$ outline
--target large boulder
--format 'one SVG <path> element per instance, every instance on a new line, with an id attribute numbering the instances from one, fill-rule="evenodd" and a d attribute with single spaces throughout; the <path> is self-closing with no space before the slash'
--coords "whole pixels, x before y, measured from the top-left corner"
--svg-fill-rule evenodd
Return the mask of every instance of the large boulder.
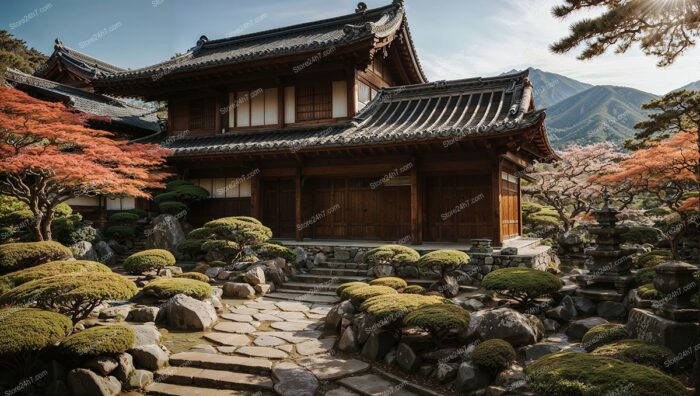
<path id="1" fill-rule="evenodd" d="M 266 283 L 265 273 L 264 270 L 264 266 L 256 265 L 249 269 L 243 276 L 246 282 L 253 286 Z"/>
<path id="2" fill-rule="evenodd" d="M 131 322 L 136 322 L 140 323 L 153 322 L 155 321 L 159 311 L 159 307 L 142 306 L 136 307 L 131 310 L 126 317 L 126 321 Z"/>
<path id="3" fill-rule="evenodd" d="M 226 298 L 247 298 L 251 299 L 255 298 L 255 291 L 253 287 L 246 283 L 240 283 L 228 282 L 223 285 L 223 296 Z"/>
<path id="4" fill-rule="evenodd" d="M 117 262 L 117 255 L 107 242 L 103 241 L 100 241 L 93 244 L 93 248 L 97 255 L 97 261 L 107 265 L 115 265 Z"/>
<path id="5" fill-rule="evenodd" d="M 121 393 L 121 384 L 117 378 L 111 376 L 107 377 L 102 377 L 88 369 L 77 368 L 72 370 L 68 373 L 67 380 L 68 386 L 74 396 L 113 396 Z"/>
<path id="6" fill-rule="evenodd" d="M 596 326 L 603 324 L 608 323 L 608 321 L 600 317 L 590 317 L 588 318 L 582 319 L 572 322 L 566 331 L 566 334 L 571 337 L 578 340 L 582 339 L 585 334 L 591 329 Z"/>
<path id="7" fill-rule="evenodd" d="M 75 258 L 81 260 L 95 261 L 99 261 L 98 255 L 93 246 L 91 242 L 85 241 L 80 241 L 70 246 L 71 251 L 72 251 Z"/>
<path id="8" fill-rule="evenodd" d="M 110 374 L 117 368 L 119 364 L 117 360 L 109 356 L 98 356 L 86 361 L 83 365 L 84 367 L 90 369 L 95 372 L 102 376 L 106 376 Z"/>
<path id="9" fill-rule="evenodd" d="M 459 367 L 455 384 L 455 389 L 459 392 L 467 393 L 487 387 L 490 383 L 491 379 L 487 374 L 475 367 L 470 363 L 464 362 Z"/>
<path id="10" fill-rule="evenodd" d="M 176 257 L 180 254 L 176 247 L 187 239 L 178 219 L 174 216 L 167 214 L 162 214 L 153 219 L 151 223 L 152 228 L 147 231 L 147 235 L 145 243 L 147 249 L 162 249 L 167 250 L 174 254 Z"/>
<path id="11" fill-rule="evenodd" d="M 160 344 L 161 334 L 155 326 L 150 324 L 143 324 L 141 325 L 128 325 L 134 332 L 136 336 L 136 340 L 134 346 L 139 346 L 155 344 Z"/>
<path id="12" fill-rule="evenodd" d="M 158 345 L 147 345 L 134 348 L 131 352 L 135 362 L 136 367 L 152 371 L 155 371 L 165 366 L 169 360 L 168 356 Z"/>
<path id="13" fill-rule="evenodd" d="M 536 343 L 544 334 L 544 328 L 542 323 L 537 317 L 530 315 L 522 314 L 512 309 L 506 308 L 500 308 L 483 312 L 478 315 L 472 315 L 469 328 L 475 330 L 481 340 L 496 339 L 502 339 L 510 343 L 514 346 L 530 345 Z"/>
<path id="14" fill-rule="evenodd" d="M 164 313 L 165 319 L 170 326 L 178 329 L 197 330 L 204 330 L 209 328 L 216 322 L 217 318 L 216 312 L 213 306 L 205 302 L 197 300 L 183 294 L 178 294 L 167 301 L 162 307 L 160 311 Z"/>

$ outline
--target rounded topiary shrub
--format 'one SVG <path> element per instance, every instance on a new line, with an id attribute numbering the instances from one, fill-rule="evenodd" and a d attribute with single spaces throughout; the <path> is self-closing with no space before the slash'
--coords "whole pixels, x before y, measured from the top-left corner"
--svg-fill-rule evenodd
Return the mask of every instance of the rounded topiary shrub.
<path id="1" fill-rule="evenodd" d="M 459 306 L 451 304 L 438 303 L 421 307 L 409 313 L 402 318 L 404 326 L 417 327 L 429 333 L 433 338 L 434 342 L 438 345 L 442 345 L 442 339 L 450 333 L 453 333 L 464 329 L 469 325 L 470 315 L 465 309 Z"/>
<path id="2" fill-rule="evenodd" d="M 124 262 L 124 269 L 131 274 L 142 274 L 151 271 L 155 271 L 158 273 L 167 266 L 175 265 L 176 261 L 175 257 L 169 251 L 161 249 L 151 249 L 136 253 L 128 257 Z"/>
<path id="3" fill-rule="evenodd" d="M 601 346 L 592 351 L 593 355 L 609 357 L 624 361 L 630 362 L 665 370 L 669 368 L 667 362 L 672 361 L 675 355 L 670 349 L 660 345 L 650 343 L 636 339 L 627 339 Z"/>
<path id="4" fill-rule="evenodd" d="M 131 213 L 136 215 L 140 218 L 144 218 L 147 217 L 147 213 L 145 210 L 136 208 L 134 208 L 126 211 L 127 213 Z"/>
<path id="5" fill-rule="evenodd" d="M 197 228 L 189 232 L 187 236 L 188 240 L 204 240 L 213 238 L 215 235 L 212 229 L 203 227 L 201 228 Z"/>
<path id="6" fill-rule="evenodd" d="M 189 239 L 184 241 L 177 246 L 178 251 L 189 256 L 194 257 L 205 252 L 202 248 L 202 244 L 206 241 L 201 239 Z"/>
<path id="7" fill-rule="evenodd" d="M 0 277 L 0 293 L 30 281 L 61 274 L 87 272 L 99 272 L 110 273 L 112 269 L 98 262 L 79 260 L 72 261 L 55 261 L 10 273 Z"/>
<path id="8" fill-rule="evenodd" d="M 508 367 L 511 362 L 514 361 L 517 356 L 516 352 L 510 343 L 501 339 L 491 339 L 479 343 L 474 349 L 472 355 L 472 361 L 476 366 L 493 375 Z"/>
<path id="9" fill-rule="evenodd" d="M 686 396 L 690 394 L 679 381 L 655 369 L 610 358 L 584 353 L 561 352 L 544 356 L 528 367 L 527 372 L 530 389 L 537 394 L 545 396 L 590 395 L 622 394 L 640 396 Z"/>
<path id="10" fill-rule="evenodd" d="M 120 212 L 112 214 L 109 218 L 109 222 L 113 224 L 132 224 L 139 220 L 140 217 L 137 214 L 128 212 Z"/>
<path id="11" fill-rule="evenodd" d="M 149 283 L 142 289 L 144 293 L 160 299 L 168 299 L 178 294 L 183 294 L 201 300 L 211 297 L 212 289 L 209 283 L 194 279 L 186 278 L 162 278 Z"/>
<path id="12" fill-rule="evenodd" d="M 110 239 L 113 239 L 119 241 L 123 241 L 135 238 L 136 232 L 133 226 L 117 225 L 108 227 L 105 231 L 105 236 Z"/>
<path id="13" fill-rule="evenodd" d="M 167 214 L 175 215 L 186 212 L 188 210 L 188 206 L 184 203 L 173 201 L 167 201 L 165 202 L 161 202 L 158 206 L 160 212 Z"/>
<path id="14" fill-rule="evenodd" d="M 70 249 L 55 241 L 44 241 L 40 242 L 12 243 L 0 245 L 0 273 L 6 273 L 52 261 L 63 260 L 73 258 Z"/>
<path id="15" fill-rule="evenodd" d="M 104 355 L 114 355 L 122 353 L 130 349 L 134 346 L 136 339 L 136 335 L 132 329 L 124 326 L 116 325 L 108 326 L 95 326 L 72 335 L 63 340 L 60 345 L 62 350 L 71 355 L 82 357 L 90 357 Z"/>
<path id="16" fill-rule="evenodd" d="M 208 191 L 201 187 L 192 185 L 182 185 L 177 187 L 170 190 L 164 194 L 171 194 L 171 193 L 175 195 L 175 200 L 185 203 L 192 203 L 200 201 L 209 198 L 209 194 Z"/>
<path id="17" fill-rule="evenodd" d="M 460 268 L 460 267 L 469 263 L 470 258 L 466 253 L 456 250 L 447 249 L 430 252 L 420 257 L 416 262 L 419 267 L 429 270 L 441 275 L 443 277 L 450 272 Z"/>
<path id="18" fill-rule="evenodd" d="M 102 302 L 112 300 L 128 300 L 135 295 L 137 288 L 133 282 L 118 274 L 101 272 L 84 272 L 77 273 L 57 275 L 28 282 L 14 288 L 0 295 L 0 305 L 19 305 L 34 304 L 40 308 L 57 311 L 71 318 L 74 323 L 86 318 Z"/>
<path id="19" fill-rule="evenodd" d="M 73 327 L 71 320 L 67 317 L 58 313 L 31 308 L 7 308 L 0 310 L 0 352 L 0 357 L 7 358 L 12 355 L 22 354 L 39 351 L 47 347 L 54 345 L 69 334 Z"/>
<path id="20" fill-rule="evenodd" d="M 153 197 L 154 201 L 159 204 L 165 202 L 173 202 L 178 201 L 178 194 L 174 192 L 163 192 L 165 193 L 158 194 Z"/>
<path id="21" fill-rule="evenodd" d="M 369 284 L 364 282 L 350 282 L 339 285 L 336 289 L 336 293 L 338 296 L 342 296 L 344 291 L 353 288 L 369 286 Z"/>
<path id="22" fill-rule="evenodd" d="M 192 185 L 192 183 L 188 181 L 182 180 L 175 180 L 166 183 L 166 190 L 170 191 L 178 188 L 182 186 L 187 186 Z"/>
<path id="23" fill-rule="evenodd" d="M 255 219 L 248 217 L 242 216 L 240 217 L 230 217 L 217 219 L 206 223 L 204 227 L 210 229 L 216 234 L 223 237 L 228 240 L 234 241 L 243 245 L 254 245 L 263 243 L 272 237 L 272 231 Z"/>
<path id="24" fill-rule="evenodd" d="M 624 326 L 620 324 L 605 323 L 594 327 L 587 331 L 581 341 L 581 346 L 587 351 L 591 351 L 603 345 L 615 342 L 630 337 Z"/>
<path id="25" fill-rule="evenodd" d="M 290 249 L 285 246 L 273 243 L 263 243 L 255 246 L 254 249 L 256 256 L 263 260 L 272 260 L 278 258 L 283 258 L 286 262 L 291 263 L 296 262 L 296 254 Z"/>
<path id="26" fill-rule="evenodd" d="M 395 277 L 383 277 L 372 280 L 369 284 L 373 286 L 387 286 L 397 290 L 400 290 L 405 288 L 408 286 L 405 280 Z"/>
<path id="27" fill-rule="evenodd" d="M 659 300 L 663 298 L 663 294 L 655 289 L 654 283 L 648 283 L 638 287 L 636 290 L 638 295 L 641 299 L 650 300 Z"/>
<path id="28" fill-rule="evenodd" d="M 440 296 L 428 296 L 409 294 L 390 294 L 373 297 L 368 299 L 360 306 L 360 310 L 372 316 L 377 320 L 383 321 L 388 320 L 392 322 L 400 322 L 406 314 L 422 307 L 437 304 L 453 304 L 450 300 Z"/>
<path id="29" fill-rule="evenodd" d="M 661 239 L 660 232 L 656 229 L 651 227 L 639 226 L 633 226 L 629 228 L 628 232 L 624 233 L 622 237 L 625 242 L 637 244 L 654 244 L 658 243 Z"/>
<path id="30" fill-rule="evenodd" d="M 211 280 L 210 279 L 207 275 L 197 272 L 188 272 L 176 276 L 177 278 L 181 278 L 192 279 L 207 283 Z"/>
<path id="31" fill-rule="evenodd" d="M 503 268 L 491 272 L 482 279 L 482 287 L 495 291 L 504 296 L 514 299 L 524 305 L 535 298 L 551 294 L 557 291 L 561 288 L 562 284 L 558 277 L 550 273 L 529 268 Z"/>
<path id="32" fill-rule="evenodd" d="M 408 294 L 424 294 L 426 290 L 423 286 L 417 285 L 409 285 L 401 291 L 401 293 Z"/>
<path id="33" fill-rule="evenodd" d="M 397 294 L 396 290 L 390 287 L 384 286 L 373 286 L 368 286 L 345 289 L 341 294 L 341 299 L 345 300 L 349 299 L 353 305 L 353 306 L 358 307 L 365 301 L 370 298 L 381 295 L 393 294 Z"/>
<path id="34" fill-rule="evenodd" d="M 363 254 L 362 259 L 363 262 L 370 265 L 390 265 L 396 267 L 415 263 L 420 257 L 419 253 L 412 248 L 400 245 L 383 245 L 376 248 L 369 250 Z"/>

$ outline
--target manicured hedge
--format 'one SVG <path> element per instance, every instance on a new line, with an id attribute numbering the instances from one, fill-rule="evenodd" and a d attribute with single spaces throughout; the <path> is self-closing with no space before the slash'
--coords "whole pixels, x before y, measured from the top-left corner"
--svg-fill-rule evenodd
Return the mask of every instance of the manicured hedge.
<path id="1" fill-rule="evenodd" d="M 286 262 L 291 263 L 295 262 L 296 258 L 296 254 L 290 249 L 285 246 L 273 243 L 268 242 L 257 245 L 253 248 L 257 256 L 262 260 L 272 260 L 276 258 L 283 258 Z"/>
<path id="2" fill-rule="evenodd" d="M 42 264 L 51 261 L 61 260 L 73 258 L 71 251 L 66 247 L 55 241 L 45 241 L 41 242 L 12 243 L 0 245 L 0 273 L 5 273 Z"/>
<path id="3" fill-rule="evenodd" d="M 118 241 L 122 241 L 135 238 L 136 232 L 134 228 L 135 227 L 119 225 L 117 226 L 110 226 L 105 230 L 105 234 L 108 238 L 113 239 Z"/>
<path id="4" fill-rule="evenodd" d="M 202 244 L 206 241 L 201 239 L 189 239 L 184 241 L 177 246 L 177 250 L 182 253 L 191 256 L 195 256 L 204 252 L 202 248 Z"/>
<path id="5" fill-rule="evenodd" d="M 102 264 L 97 262 L 81 260 L 76 260 L 72 261 L 55 261 L 13 272 L 0 277 L 0 293 L 4 292 L 19 285 L 35 280 L 62 274 L 86 272 L 99 272 L 110 273 L 112 269 Z"/>
<path id="6" fill-rule="evenodd" d="M 562 284 L 558 277 L 550 273 L 529 268 L 503 268 L 491 272 L 482 279 L 482 287 L 495 291 L 503 295 L 514 299 L 524 304 L 535 298 L 551 294 L 557 291 L 561 288 Z"/>
<path id="7" fill-rule="evenodd" d="M 161 213 L 169 214 L 174 215 L 186 212 L 188 209 L 187 205 L 183 203 L 174 201 L 167 201 L 165 202 L 161 202 L 158 206 Z"/>
<path id="8" fill-rule="evenodd" d="M 136 339 L 135 332 L 130 328 L 118 325 L 112 325 L 108 326 L 95 326 L 72 335 L 66 338 L 60 345 L 63 350 L 67 353 L 75 356 L 86 357 L 105 355 L 116 355 L 124 352 L 130 349 L 134 346 Z"/>
<path id="9" fill-rule="evenodd" d="M 360 310 L 365 312 L 372 316 L 378 321 L 391 320 L 391 322 L 401 322 L 404 316 L 413 311 L 425 306 L 437 304 L 453 304 L 450 300 L 440 296 L 436 296 L 432 295 L 428 296 L 409 294 L 387 294 L 373 297 L 368 299 L 360 306 Z"/>
<path id="10" fill-rule="evenodd" d="M 161 299 L 168 299 L 178 294 L 183 294 L 201 300 L 211 297 L 212 289 L 209 284 L 199 280 L 182 277 L 178 278 L 162 278 L 149 283 L 143 288 L 143 292 Z"/>
<path id="11" fill-rule="evenodd" d="M 137 214 L 129 212 L 120 212 L 112 214 L 109 218 L 109 222 L 115 224 L 132 224 L 139 220 L 140 216 Z"/>
<path id="12" fill-rule="evenodd" d="M 409 285 L 401 291 L 401 293 L 408 294 L 423 294 L 427 291 L 426 290 L 423 286 L 417 285 Z"/>
<path id="13" fill-rule="evenodd" d="M 341 296 L 347 289 L 359 287 L 369 286 L 369 284 L 364 282 L 348 282 L 338 286 L 336 289 L 336 295 Z"/>
<path id="14" fill-rule="evenodd" d="M 439 346 L 443 338 L 450 332 L 455 332 L 463 330 L 469 325 L 470 319 L 470 313 L 460 306 L 449 304 L 440 303 L 421 307 L 407 314 L 403 319 L 404 326 L 418 327 L 430 334 Z"/>
<path id="15" fill-rule="evenodd" d="M 372 265 L 385 265 L 400 266 L 415 263 L 420 257 L 419 253 L 412 248 L 400 245 L 383 245 L 365 252 L 362 258 L 362 262 Z"/>
<path id="16" fill-rule="evenodd" d="M 384 286 L 373 286 L 368 286 L 345 289 L 340 296 L 343 301 L 349 299 L 353 305 L 353 306 L 358 307 L 365 301 L 370 298 L 375 296 L 393 294 L 397 294 L 396 290 L 390 287 Z"/>
<path id="17" fill-rule="evenodd" d="M 671 361 L 675 355 L 671 350 L 661 345 L 658 345 L 635 339 L 625 339 L 617 342 L 602 346 L 594 350 L 592 354 L 599 356 L 609 357 L 624 361 L 652 367 L 663 370 L 668 370 L 667 362 Z"/>
<path id="18" fill-rule="evenodd" d="M 7 358 L 12 355 L 38 351 L 55 344 L 68 335 L 73 327 L 71 320 L 67 317 L 58 313 L 31 308 L 7 308 L 0 310 L 0 351 L 0 357 Z"/>
<path id="19" fill-rule="evenodd" d="M 214 232 L 211 228 L 207 228 L 203 227 L 201 228 L 197 228 L 189 232 L 187 236 L 188 240 L 204 240 L 213 238 L 215 236 Z"/>
<path id="20" fill-rule="evenodd" d="M 175 276 L 177 278 L 181 278 L 192 279 L 200 281 L 205 283 L 209 283 L 210 279 L 207 275 L 202 273 L 196 272 L 188 272 Z"/>
<path id="21" fill-rule="evenodd" d="M 516 352 L 510 343 L 501 339 L 491 339 L 479 343 L 472 352 L 472 362 L 478 367 L 493 375 L 508 367 L 511 362 L 514 361 L 517 356 Z"/>
<path id="22" fill-rule="evenodd" d="M 465 253 L 461 251 L 448 249 L 444 250 L 433 251 L 422 256 L 415 262 L 419 267 L 430 270 L 444 276 L 449 272 L 460 268 L 460 267 L 469 263 L 470 257 Z"/>
<path id="23" fill-rule="evenodd" d="M 151 249 L 133 254 L 124 261 L 124 269 L 131 274 L 142 274 L 149 271 L 154 271 L 158 272 L 167 266 L 175 265 L 176 261 L 175 257 L 169 251 L 161 249 Z"/>
<path id="24" fill-rule="evenodd" d="M 615 342 L 630 337 L 624 326 L 619 324 L 606 323 L 594 327 L 587 331 L 581 341 L 581 345 L 585 350 L 589 352 L 603 345 Z"/>
<path id="25" fill-rule="evenodd" d="M 372 280 L 369 284 L 373 286 L 387 286 L 392 288 L 396 290 L 402 290 L 408 286 L 405 280 L 397 277 L 383 277 Z"/>
<path id="26" fill-rule="evenodd" d="M 659 300 L 663 298 L 663 294 L 655 289 L 654 283 L 648 283 L 638 287 L 636 290 L 640 298 L 647 300 Z"/>
<path id="27" fill-rule="evenodd" d="M 652 268 L 659 264 L 666 262 L 671 260 L 671 254 L 670 250 L 664 249 L 653 250 L 653 251 L 641 254 L 636 259 L 637 266 L 641 268 Z"/>

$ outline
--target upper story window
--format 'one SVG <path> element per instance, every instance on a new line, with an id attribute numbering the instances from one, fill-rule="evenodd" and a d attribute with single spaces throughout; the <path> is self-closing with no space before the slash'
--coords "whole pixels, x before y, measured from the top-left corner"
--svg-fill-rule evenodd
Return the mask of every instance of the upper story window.
<path id="1" fill-rule="evenodd" d="M 332 85 L 330 81 L 325 82 L 312 83 L 296 86 L 296 122 L 329 119 L 333 117 Z"/>
<path id="2" fill-rule="evenodd" d="M 189 180 L 192 184 L 201 187 L 207 191 L 212 199 L 241 198 L 251 197 L 251 180 L 240 177 L 237 178 L 221 178 L 195 179 Z"/>
<path id="3" fill-rule="evenodd" d="M 200 99 L 190 100 L 189 105 L 189 124 L 188 128 L 191 130 L 213 130 L 216 126 L 216 101 L 212 98 Z"/>
<path id="4" fill-rule="evenodd" d="M 270 125 L 276 125 L 279 121 L 278 88 L 272 88 L 270 89 L 260 89 L 234 92 L 229 94 L 229 105 L 227 109 L 229 120 L 229 126 L 233 128 L 250 127 Z"/>
<path id="5" fill-rule="evenodd" d="M 368 85 L 358 80 L 358 111 L 365 107 L 370 101 L 376 97 L 377 91 Z"/>

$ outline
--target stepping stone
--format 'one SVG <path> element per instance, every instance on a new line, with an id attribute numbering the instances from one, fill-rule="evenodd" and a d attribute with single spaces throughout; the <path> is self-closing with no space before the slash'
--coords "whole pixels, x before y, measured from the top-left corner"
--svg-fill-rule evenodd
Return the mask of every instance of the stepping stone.
<path id="1" fill-rule="evenodd" d="M 306 316 L 310 319 L 318 320 L 323 319 L 328 315 L 324 314 L 316 314 L 308 312 L 306 312 Z"/>
<path id="2" fill-rule="evenodd" d="M 276 365 L 272 371 L 272 375 L 275 382 L 274 389 L 280 396 L 313 396 L 319 385 L 318 381 L 314 375 L 304 368 L 290 362 L 284 362 Z"/>
<path id="3" fill-rule="evenodd" d="M 285 331 L 294 331 L 313 330 L 317 326 L 312 323 L 285 322 L 272 322 L 269 326 L 275 329 Z"/>
<path id="4" fill-rule="evenodd" d="M 307 320 L 307 316 L 302 312 L 280 312 L 276 314 L 275 315 L 285 320 Z"/>
<path id="5" fill-rule="evenodd" d="M 244 303 L 246 307 L 260 310 L 277 309 L 277 307 L 274 302 L 268 301 L 249 301 L 251 302 L 246 302 Z"/>
<path id="6" fill-rule="evenodd" d="M 202 336 L 206 339 L 221 345 L 226 346 L 243 346 L 248 345 L 250 341 L 248 337 L 244 335 L 238 334 L 221 333 L 215 332 L 206 333 Z"/>
<path id="7" fill-rule="evenodd" d="M 277 331 L 263 332 L 256 332 L 251 335 L 258 336 L 270 336 L 280 338 L 290 343 L 298 344 L 303 342 L 315 340 L 321 337 L 322 333 L 320 331 L 310 330 L 312 331 L 290 332 Z"/>
<path id="8" fill-rule="evenodd" d="M 322 353 L 326 353 L 333 348 L 335 342 L 335 338 L 325 338 L 320 340 L 314 340 L 301 343 L 296 345 L 296 350 L 298 354 L 305 356 L 314 355 Z"/>
<path id="9" fill-rule="evenodd" d="M 314 306 L 311 310 L 307 312 L 308 313 L 326 315 L 331 311 L 332 307 L 333 306 Z"/>
<path id="10" fill-rule="evenodd" d="M 258 357 L 272 359 L 283 359 L 288 357 L 287 353 L 278 349 L 268 347 L 252 346 L 247 346 L 236 349 L 236 353 L 254 357 Z"/>
<path id="11" fill-rule="evenodd" d="M 274 315 L 264 313 L 260 313 L 253 315 L 255 319 L 255 320 L 262 321 L 269 321 L 273 322 L 278 321 L 284 321 L 284 319 Z"/>
<path id="12" fill-rule="evenodd" d="M 326 392 L 324 396 L 358 396 L 358 394 L 349 390 L 348 389 L 343 387 L 340 387 Z"/>
<path id="13" fill-rule="evenodd" d="M 358 392 L 363 395 L 372 396 L 376 396 L 389 394 L 397 396 L 416 396 L 415 393 L 405 390 L 405 384 L 401 383 L 393 383 L 373 374 L 366 374 L 366 375 L 344 378 L 338 381 L 340 384 Z"/>
<path id="14" fill-rule="evenodd" d="M 284 301 L 282 302 L 277 302 L 276 305 L 280 310 L 290 312 L 302 312 L 309 311 L 310 307 L 306 304 L 295 302 L 288 302 Z"/>
<path id="15" fill-rule="evenodd" d="M 238 306 L 231 309 L 231 313 L 240 314 L 253 315 L 259 312 L 257 309 L 247 307 L 243 306 Z"/>
<path id="16" fill-rule="evenodd" d="M 260 311 L 261 314 L 265 314 L 277 316 L 279 317 L 279 314 L 283 311 L 281 311 L 277 309 L 266 309 L 268 310 L 264 310 Z"/>
<path id="17" fill-rule="evenodd" d="M 274 346 L 285 345 L 286 343 L 285 341 L 279 338 L 270 336 L 260 336 L 254 339 L 253 343 L 257 346 L 261 346 L 270 347 Z"/>
<path id="18" fill-rule="evenodd" d="M 279 349 L 288 353 L 291 353 L 294 347 L 295 346 L 287 344 L 285 345 L 276 346 L 275 348 Z"/>
<path id="19" fill-rule="evenodd" d="M 223 317 L 222 318 L 230 321 L 241 322 L 250 323 L 248 322 L 253 322 L 254 319 L 251 315 L 234 313 L 226 313 L 219 316 Z"/>
<path id="20" fill-rule="evenodd" d="M 297 363 L 311 371 L 319 380 L 332 380 L 361 373 L 369 369 L 370 365 L 362 361 L 355 359 L 346 359 L 324 356 L 316 357 L 305 357 L 297 360 Z"/>
<path id="21" fill-rule="evenodd" d="M 205 369 L 194 367 L 169 367 L 157 371 L 154 376 L 155 380 L 179 384 L 180 385 L 190 385 L 216 389 L 219 388 L 233 388 L 243 390 L 271 390 L 273 385 L 271 380 L 265 376 L 229 371 Z"/>
<path id="22" fill-rule="evenodd" d="M 251 394 L 249 392 L 230 390 L 223 390 L 203 388 L 163 383 L 164 382 L 154 382 L 146 387 L 146 390 L 149 395 L 170 396 L 241 396 Z"/>
<path id="23" fill-rule="evenodd" d="M 214 330 L 229 333 L 247 334 L 255 332 L 256 328 L 250 324 L 246 323 L 230 322 L 221 322 L 214 326 Z"/>
<path id="24" fill-rule="evenodd" d="M 217 355 L 195 352 L 181 352 L 170 356 L 169 362 L 171 366 L 184 366 L 211 369 L 265 374 L 270 373 L 272 365 L 270 361 L 266 359 L 261 359 L 238 356 Z"/>
<path id="25" fill-rule="evenodd" d="M 216 348 L 220 353 L 227 354 L 233 354 L 237 348 L 238 347 L 228 346 L 220 346 Z"/>

